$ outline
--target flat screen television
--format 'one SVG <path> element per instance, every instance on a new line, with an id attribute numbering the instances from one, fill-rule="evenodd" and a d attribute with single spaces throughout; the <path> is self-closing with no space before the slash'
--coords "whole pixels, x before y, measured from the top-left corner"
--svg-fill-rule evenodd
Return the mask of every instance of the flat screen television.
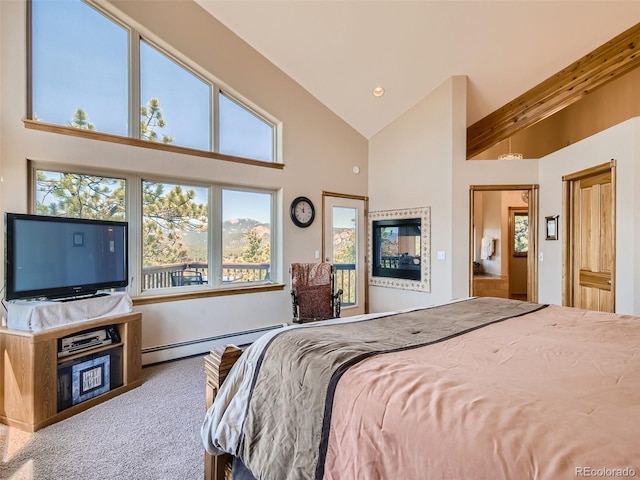
<path id="1" fill-rule="evenodd" d="M 94 294 L 100 290 L 126 287 L 128 283 L 128 223 L 119 221 L 97 220 L 10 213 L 5 213 L 5 277 L 6 299 L 56 298 L 86 296 Z"/>
<path id="2" fill-rule="evenodd" d="M 421 218 L 411 218 L 409 219 L 396 219 L 372 221 L 372 275 L 378 277 L 387 277 L 421 281 Z"/>

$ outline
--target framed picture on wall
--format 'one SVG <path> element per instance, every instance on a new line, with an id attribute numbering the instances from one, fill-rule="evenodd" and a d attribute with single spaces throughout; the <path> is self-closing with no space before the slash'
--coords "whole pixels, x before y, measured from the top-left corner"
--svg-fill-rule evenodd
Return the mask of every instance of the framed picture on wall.
<path id="1" fill-rule="evenodd" d="M 546 219 L 546 235 L 545 240 L 558 240 L 558 221 L 559 215 L 554 216 L 549 216 L 545 217 Z"/>

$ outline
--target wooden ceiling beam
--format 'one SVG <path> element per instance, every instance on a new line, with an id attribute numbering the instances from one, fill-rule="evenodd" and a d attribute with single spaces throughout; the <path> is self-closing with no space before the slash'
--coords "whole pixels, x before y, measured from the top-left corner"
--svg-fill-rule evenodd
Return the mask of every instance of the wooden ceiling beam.
<path id="1" fill-rule="evenodd" d="M 524 129 L 533 125 L 579 100 L 589 93 L 640 65 L 640 23 L 611 40 L 497 110 L 467 128 L 467 159 L 472 158 L 505 139 Z"/>

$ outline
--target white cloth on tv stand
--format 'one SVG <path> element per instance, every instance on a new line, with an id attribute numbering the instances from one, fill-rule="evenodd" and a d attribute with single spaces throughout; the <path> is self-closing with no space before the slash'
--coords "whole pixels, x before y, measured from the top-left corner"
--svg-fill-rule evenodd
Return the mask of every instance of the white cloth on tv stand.
<path id="1" fill-rule="evenodd" d="M 7 314 L 7 327 L 12 329 L 30 331 L 34 332 L 65 325 L 103 317 L 126 314 L 132 312 L 132 301 L 126 292 L 115 292 L 104 296 L 86 298 L 63 302 L 51 300 L 38 301 L 34 300 L 13 300 L 8 303 Z"/>

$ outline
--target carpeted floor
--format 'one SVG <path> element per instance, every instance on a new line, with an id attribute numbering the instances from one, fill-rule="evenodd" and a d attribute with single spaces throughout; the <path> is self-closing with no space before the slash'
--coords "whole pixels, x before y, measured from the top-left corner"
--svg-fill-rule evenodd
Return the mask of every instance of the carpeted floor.
<path id="1" fill-rule="evenodd" d="M 15 480 L 187 480 L 204 478 L 203 459 L 204 451 L 200 438 L 200 428 L 205 412 L 204 355 L 143 368 L 143 385 L 81 413 L 31 434 L 0 424 L 0 479 Z"/>

